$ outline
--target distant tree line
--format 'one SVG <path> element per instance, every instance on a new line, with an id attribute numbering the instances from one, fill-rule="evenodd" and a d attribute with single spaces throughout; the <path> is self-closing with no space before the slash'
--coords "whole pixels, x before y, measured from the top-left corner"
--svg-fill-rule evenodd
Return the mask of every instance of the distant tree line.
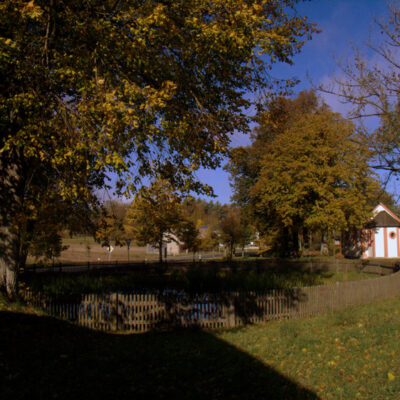
<path id="1" fill-rule="evenodd" d="M 121 246 L 125 244 L 127 239 L 133 240 L 138 245 L 150 245 L 158 249 L 160 263 L 163 259 L 162 248 L 168 242 L 174 241 L 181 244 L 183 250 L 187 250 L 195 255 L 201 250 L 210 251 L 218 249 L 221 243 L 226 248 L 227 256 L 231 259 L 237 246 L 243 247 L 251 241 L 255 234 L 254 230 L 245 218 L 238 206 L 222 205 L 218 202 L 208 201 L 182 196 L 167 180 L 157 179 L 149 186 L 140 189 L 131 203 L 126 203 L 116 200 L 106 202 L 103 206 L 103 210 L 97 222 L 96 239 L 106 246 L 111 244 Z"/>

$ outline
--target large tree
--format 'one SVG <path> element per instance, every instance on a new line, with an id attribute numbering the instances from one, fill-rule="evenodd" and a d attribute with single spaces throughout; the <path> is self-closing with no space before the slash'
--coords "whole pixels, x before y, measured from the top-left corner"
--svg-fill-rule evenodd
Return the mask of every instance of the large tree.
<path id="1" fill-rule="evenodd" d="M 231 153 L 231 160 L 225 168 L 230 172 L 230 178 L 232 181 L 233 193 L 232 200 L 242 208 L 242 211 L 247 211 L 247 206 L 251 202 L 250 189 L 256 183 L 260 173 L 261 164 L 260 162 L 265 153 L 265 147 L 271 143 L 276 136 L 285 130 L 300 117 L 315 110 L 318 105 L 318 100 L 314 92 L 301 91 L 296 98 L 292 99 L 285 97 L 277 97 L 263 104 L 255 119 L 256 125 L 252 134 L 252 144 L 248 146 L 234 148 Z"/>
<path id="2" fill-rule="evenodd" d="M 162 252 L 164 244 L 173 241 L 178 242 L 178 233 L 184 221 L 181 205 L 181 197 L 171 185 L 168 181 L 159 179 L 152 183 L 149 187 L 142 187 L 136 195 L 127 211 L 125 221 L 125 230 L 126 234 L 133 238 L 138 245 L 145 245 L 150 244 L 159 250 L 159 259 L 160 263 L 163 261 Z"/>
<path id="3" fill-rule="evenodd" d="M 250 242 L 253 232 L 246 220 L 245 220 L 241 214 L 240 209 L 234 207 L 230 207 L 226 215 L 222 219 L 220 223 L 220 233 L 219 237 L 221 241 L 225 244 L 228 250 L 227 257 L 231 262 L 236 246 L 240 245 L 242 248 Z"/>
<path id="4" fill-rule="evenodd" d="M 95 238 L 104 246 L 109 246 L 113 244 L 117 246 L 122 246 L 126 244 L 126 240 L 130 239 L 124 228 L 124 223 L 127 210 L 129 207 L 129 203 L 125 203 L 117 200 L 108 200 L 99 209 L 99 214 L 96 219 L 95 224 Z"/>
<path id="5" fill-rule="evenodd" d="M 193 253 L 193 263 L 195 260 L 195 255 L 199 250 L 201 246 L 201 242 L 200 233 L 196 226 L 191 220 L 185 220 L 181 222 L 177 233 L 178 237 L 182 244 L 183 249 Z"/>
<path id="6" fill-rule="evenodd" d="M 289 62 L 315 28 L 295 11 L 296 0 L 165 0 L 161 1 L 139 0 L 5 0 L 0 3 L 0 116 L 0 200 L 2 205 L 0 223 L 0 286 L 15 291 L 19 262 L 15 216 L 20 213 L 33 176 L 39 173 L 35 166 L 46 162 L 52 178 L 47 190 L 54 190 L 64 199 L 87 198 L 95 187 L 103 184 L 107 174 L 114 171 L 119 177 L 117 187 L 119 191 L 135 191 L 142 176 L 156 174 L 169 179 L 178 187 L 209 192 L 209 187 L 202 185 L 194 178 L 193 171 L 202 166 L 212 168 L 219 164 L 228 147 L 231 133 L 235 130 L 246 131 L 248 120 L 244 111 L 251 105 L 246 92 L 271 88 L 273 81 L 268 72 L 273 61 Z M 37 193 L 30 192 L 32 203 L 39 203 Z"/>
<path id="7" fill-rule="evenodd" d="M 298 250 L 299 235 L 304 229 L 328 231 L 349 231 L 360 228 L 369 218 L 372 207 L 370 199 L 375 196 L 379 187 L 369 168 L 371 153 L 367 146 L 359 143 L 352 123 L 344 119 L 338 114 L 332 112 L 323 104 L 319 106 L 314 93 L 302 94 L 297 100 L 298 105 L 308 98 L 307 107 L 293 107 L 290 115 L 270 113 L 276 109 L 277 105 L 291 100 L 275 100 L 262 117 L 254 152 L 248 150 L 248 154 L 255 154 L 256 169 L 250 181 L 243 173 L 247 161 L 242 156 L 243 151 L 237 149 L 238 159 L 232 158 L 230 168 L 235 182 L 240 183 L 233 187 L 239 200 L 244 189 L 244 183 L 251 182 L 247 189 L 249 195 L 244 204 L 255 221 L 260 232 L 269 238 L 273 237 L 280 253 L 285 256 Z"/>

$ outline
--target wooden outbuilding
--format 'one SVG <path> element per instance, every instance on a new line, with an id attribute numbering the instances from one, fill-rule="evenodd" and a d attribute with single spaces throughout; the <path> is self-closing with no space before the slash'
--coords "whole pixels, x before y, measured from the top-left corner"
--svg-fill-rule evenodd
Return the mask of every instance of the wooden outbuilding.
<path id="1" fill-rule="evenodd" d="M 366 228 L 369 233 L 369 239 L 365 249 L 362 255 L 363 258 L 373 257 L 396 258 L 400 258 L 400 239 L 399 235 L 400 225 L 400 218 L 398 217 L 387 207 L 381 203 L 373 210 L 374 216 L 370 222 L 366 226 Z"/>

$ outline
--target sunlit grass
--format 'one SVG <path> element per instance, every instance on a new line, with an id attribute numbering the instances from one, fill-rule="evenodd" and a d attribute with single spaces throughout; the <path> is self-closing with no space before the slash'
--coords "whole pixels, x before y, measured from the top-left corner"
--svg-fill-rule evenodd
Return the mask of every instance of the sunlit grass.
<path id="1" fill-rule="evenodd" d="M 395 299 L 361 307 L 355 307 L 318 317 L 307 319 L 285 321 L 259 326 L 252 326 L 237 330 L 218 332 L 218 337 L 237 347 L 306 387 L 311 388 L 322 399 L 366 399 L 370 400 L 389 399 L 398 399 L 400 391 L 400 297 Z"/>
<path id="2" fill-rule="evenodd" d="M 170 331 L 158 333 L 127 335 L 104 334 L 77 327 L 51 318 L 35 317 L 17 317 L 34 311 L 20 304 L 12 304 L 0 296 L 0 331 L 2 335 L 0 369 L 5 385 L 2 389 L 7 398 L 23 398 L 36 391 L 50 397 L 71 398 L 82 395 L 103 397 L 114 395 L 124 399 L 127 394 L 136 398 L 235 399 L 255 399 L 268 398 L 280 400 L 333 399 L 398 400 L 400 390 L 400 297 L 375 304 L 355 307 L 313 318 L 276 322 L 230 330 L 210 331 Z M 65 386 L 66 379 L 72 384 Z"/>

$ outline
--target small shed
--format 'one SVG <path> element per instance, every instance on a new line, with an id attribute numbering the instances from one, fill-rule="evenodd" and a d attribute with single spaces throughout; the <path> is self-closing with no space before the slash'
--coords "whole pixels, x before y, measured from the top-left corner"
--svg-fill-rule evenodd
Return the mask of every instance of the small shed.
<path id="1" fill-rule="evenodd" d="M 167 252 L 167 255 L 179 255 L 181 252 L 181 248 L 183 243 L 178 239 L 176 235 L 172 234 L 167 234 L 169 235 L 164 235 L 164 237 L 162 249 L 163 254 L 165 254 L 165 248 Z M 158 254 L 159 250 L 159 249 L 147 243 L 146 248 L 146 254 Z"/>
<path id="2" fill-rule="evenodd" d="M 367 231 L 369 232 L 369 241 L 363 254 L 363 258 L 372 257 L 397 258 L 400 257 L 400 239 L 399 235 L 400 223 L 400 218 L 398 217 L 387 207 L 381 203 L 373 210 L 374 216 L 370 222 L 366 226 Z"/>

